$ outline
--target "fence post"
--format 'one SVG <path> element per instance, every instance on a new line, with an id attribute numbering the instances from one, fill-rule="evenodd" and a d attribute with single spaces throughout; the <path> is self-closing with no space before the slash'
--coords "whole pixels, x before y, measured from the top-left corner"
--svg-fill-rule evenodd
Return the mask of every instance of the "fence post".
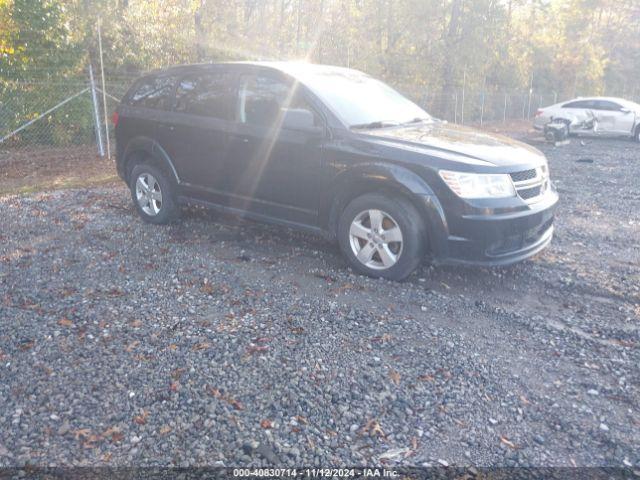
<path id="1" fill-rule="evenodd" d="M 458 99 L 458 95 L 456 91 L 455 95 L 454 112 L 454 123 L 457 124 L 457 117 Z"/>
<path id="2" fill-rule="evenodd" d="M 486 75 L 483 80 L 482 92 L 481 97 L 481 103 L 480 122 L 481 127 L 483 124 L 483 120 L 485 103 L 485 99 L 486 81 Z"/>
<path id="3" fill-rule="evenodd" d="M 89 65 L 89 70 L 90 84 L 92 100 L 96 138 L 99 154 L 102 158 L 105 155 L 100 121 L 99 114 L 99 110 L 96 91 L 93 71 L 91 63 Z"/>
<path id="4" fill-rule="evenodd" d="M 507 106 L 508 96 L 505 92 L 504 98 L 503 117 L 503 123 L 506 123 L 506 116 Z"/>
<path id="5" fill-rule="evenodd" d="M 533 74 L 532 72 L 530 79 L 530 85 L 528 97 L 528 99 L 527 118 L 531 118 L 531 104 L 533 89 Z"/>
<path id="6" fill-rule="evenodd" d="M 103 104 L 104 113 L 105 129 L 106 139 L 107 155 L 108 159 L 111 159 L 108 118 L 107 109 L 105 80 L 104 73 L 103 54 L 101 34 L 101 19 L 98 19 L 97 28 L 99 48 L 99 53 L 101 73 Z"/>
<path id="7" fill-rule="evenodd" d="M 463 84 L 462 89 L 461 110 L 461 125 L 464 125 L 464 109 L 465 99 L 466 79 L 466 64 L 463 71 Z"/>

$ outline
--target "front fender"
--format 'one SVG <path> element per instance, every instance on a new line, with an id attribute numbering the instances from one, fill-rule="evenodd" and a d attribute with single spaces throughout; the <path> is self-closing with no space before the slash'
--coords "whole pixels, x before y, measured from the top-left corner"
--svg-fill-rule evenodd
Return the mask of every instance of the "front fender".
<path id="1" fill-rule="evenodd" d="M 436 253 L 446 246 L 446 240 L 448 236 L 448 229 L 445 215 L 441 203 L 430 186 L 421 176 L 407 168 L 397 165 L 374 162 L 368 162 L 359 164 L 338 174 L 332 183 L 333 187 L 328 193 L 321 215 L 325 220 L 329 232 L 333 237 L 336 232 L 336 227 L 340 213 L 352 198 L 373 191 L 387 189 L 399 192 L 411 200 L 418 209 L 425 221 L 432 250 Z"/>

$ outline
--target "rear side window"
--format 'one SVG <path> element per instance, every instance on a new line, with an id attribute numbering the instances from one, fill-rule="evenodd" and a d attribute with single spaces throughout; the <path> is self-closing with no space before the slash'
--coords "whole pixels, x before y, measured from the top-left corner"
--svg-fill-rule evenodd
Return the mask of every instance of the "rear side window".
<path id="1" fill-rule="evenodd" d="M 591 100 L 581 100 L 579 101 L 570 102 L 568 103 L 563 105 L 562 108 L 566 108 L 587 109 L 594 109 L 595 107 L 595 102 Z"/>
<path id="2" fill-rule="evenodd" d="M 167 110 L 171 109 L 173 101 L 173 92 L 177 78 L 174 76 L 162 76 L 144 79 L 136 86 L 134 92 L 129 96 L 128 103 L 132 106 L 156 109 Z"/>
<path id="3" fill-rule="evenodd" d="M 181 80 L 176 91 L 176 104 L 174 109 L 178 112 L 227 120 L 231 119 L 235 99 L 232 81 L 233 74 L 221 72 L 214 72 L 187 76 Z"/>

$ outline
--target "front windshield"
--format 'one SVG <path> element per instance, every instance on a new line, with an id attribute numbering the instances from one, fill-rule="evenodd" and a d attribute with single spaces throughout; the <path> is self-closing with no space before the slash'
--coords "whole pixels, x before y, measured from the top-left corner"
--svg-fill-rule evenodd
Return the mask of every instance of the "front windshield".
<path id="1" fill-rule="evenodd" d="M 399 124 L 431 119 L 427 112 L 405 97 L 384 83 L 359 72 L 344 70 L 336 70 L 325 72 L 315 72 L 304 77 L 304 83 L 349 127 L 353 127 L 379 126 Z"/>

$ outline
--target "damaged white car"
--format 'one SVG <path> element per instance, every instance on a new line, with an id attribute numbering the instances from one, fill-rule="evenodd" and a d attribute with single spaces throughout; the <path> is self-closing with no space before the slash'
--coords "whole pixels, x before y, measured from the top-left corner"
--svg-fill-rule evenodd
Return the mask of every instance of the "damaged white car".
<path id="1" fill-rule="evenodd" d="M 590 97 L 588 98 L 580 98 L 555 104 L 538 110 L 534 118 L 534 128 L 541 130 L 552 121 L 567 121 L 571 134 L 595 136 L 621 136 L 630 137 L 640 143 L 640 104 L 623 99 L 611 97 Z"/>

